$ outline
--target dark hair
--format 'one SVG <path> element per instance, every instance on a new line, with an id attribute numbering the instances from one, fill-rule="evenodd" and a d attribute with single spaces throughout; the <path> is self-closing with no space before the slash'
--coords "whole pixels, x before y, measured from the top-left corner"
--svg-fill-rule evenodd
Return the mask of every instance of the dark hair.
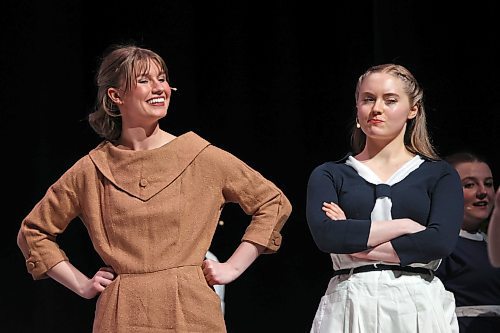
<path id="1" fill-rule="evenodd" d="M 426 117 L 423 101 L 423 90 L 420 86 L 415 78 L 408 69 L 400 65 L 392 64 L 383 64 L 371 67 L 363 74 L 359 77 L 355 92 L 356 103 L 359 96 L 359 89 L 365 78 L 374 73 L 387 73 L 401 80 L 404 84 L 405 91 L 408 96 L 411 105 L 418 107 L 417 115 L 413 119 L 409 119 L 404 137 L 404 143 L 407 150 L 415 154 L 419 154 L 432 159 L 440 159 L 431 142 L 430 137 L 427 130 Z M 362 151 L 366 143 L 366 135 L 362 130 L 354 125 L 352 132 L 351 145 L 354 153 L 358 153 Z"/>
<path id="2" fill-rule="evenodd" d="M 118 139 L 121 134 L 121 127 L 122 125 L 120 112 L 116 104 L 112 101 L 108 95 L 108 88 L 122 89 L 125 94 L 136 84 L 136 76 L 143 74 L 148 73 L 152 63 L 160 67 L 165 72 L 168 82 L 168 69 L 163 59 L 156 53 L 148 49 L 128 44 L 130 45 L 113 45 L 109 47 L 102 58 L 96 75 L 97 97 L 95 109 L 88 117 L 89 122 L 94 131 L 100 136 L 111 141 Z"/>
<path id="3" fill-rule="evenodd" d="M 488 164 L 487 160 L 483 157 L 473 153 L 465 151 L 461 151 L 463 152 L 456 152 L 452 154 L 446 156 L 444 159 L 454 167 L 461 163 L 474 162 L 484 163 Z"/>

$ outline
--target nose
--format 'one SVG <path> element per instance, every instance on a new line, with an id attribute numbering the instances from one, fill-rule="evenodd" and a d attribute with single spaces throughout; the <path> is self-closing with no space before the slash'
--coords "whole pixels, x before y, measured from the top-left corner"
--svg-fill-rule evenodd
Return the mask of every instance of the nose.
<path id="1" fill-rule="evenodd" d="M 479 186 L 478 189 L 476 196 L 478 199 L 482 200 L 486 198 L 487 196 L 487 192 L 485 187 L 483 186 Z"/>
<path id="2" fill-rule="evenodd" d="M 376 114 L 381 114 L 383 112 L 383 108 L 384 102 L 382 99 L 376 99 L 375 103 L 373 105 L 372 112 Z"/>
<path id="3" fill-rule="evenodd" d="M 163 85 L 160 81 L 155 79 L 155 80 L 152 81 L 152 92 L 157 94 L 161 94 L 165 90 Z"/>
<path id="4" fill-rule="evenodd" d="M 485 198 L 486 198 L 487 194 L 485 193 L 478 193 L 477 196 L 477 198 L 481 200 Z"/>

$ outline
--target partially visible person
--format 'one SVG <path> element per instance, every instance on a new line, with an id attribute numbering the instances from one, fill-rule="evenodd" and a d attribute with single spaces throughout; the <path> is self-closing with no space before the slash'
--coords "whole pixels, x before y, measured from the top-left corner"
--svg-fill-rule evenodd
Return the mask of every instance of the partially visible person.
<path id="1" fill-rule="evenodd" d="M 491 264 L 495 267 L 500 268 L 500 187 L 496 190 L 495 201 L 495 207 L 489 222 L 488 229 L 488 251 Z"/>
<path id="2" fill-rule="evenodd" d="M 225 285 L 221 284 L 214 284 L 213 287 L 215 291 L 219 297 L 221 301 L 221 306 L 222 312 L 224 315 L 225 311 Z M 211 251 L 207 251 L 205 258 L 207 260 L 211 260 L 215 262 L 219 263 L 220 261 L 216 255 L 212 252 Z"/>
<path id="3" fill-rule="evenodd" d="M 352 152 L 342 159 L 321 164 L 311 172 L 307 189 L 307 221 L 314 240 L 320 250 L 331 255 L 334 272 L 327 289 L 319 304 L 311 329 L 313 333 L 382 332 L 387 333 L 458 332 L 453 294 L 447 291 L 434 273 L 441 259 L 451 253 L 456 243 L 463 214 L 463 197 L 458 174 L 449 164 L 439 158 L 432 145 L 427 131 L 422 89 L 413 75 L 403 65 L 385 64 L 372 67 L 359 77 L 355 92 L 356 110 L 356 124 L 353 129 Z"/>
<path id="4" fill-rule="evenodd" d="M 281 229 L 291 213 L 291 203 L 278 187 L 235 156 L 213 145 L 192 131 L 176 136 L 160 128 L 159 120 L 166 116 L 172 94 L 167 68 L 163 59 L 151 50 L 131 45 L 119 45 L 111 48 L 102 59 L 97 75 L 97 109 L 89 115 L 89 122 L 96 133 L 105 140 L 79 160 L 56 181 L 22 221 L 17 240 L 25 259 L 28 271 L 35 280 L 50 277 L 82 297 L 89 299 L 98 296 L 93 326 L 93 333 L 220 332 L 227 332 L 219 299 L 212 286 L 228 284 L 238 278 L 261 253 L 274 253 L 281 245 Z M 223 207 L 230 203 L 237 203 L 251 218 L 238 246 L 226 262 L 220 263 L 205 258 L 215 232 Z M 89 278 L 74 266 L 57 242 L 57 236 L 64 232 L 69 223 L 77 217 L 84 223 L 95 249 L 106 265 Z"/>
<path id="5" fill-rule="evenodd" d="M 461 178 L 464 200 L 464 214 L 458 242 L 453 252 L 447 257 L 443 259 L 436 273 L 447 289 L 454 294 L 460 333 L 491 333 L 500 331 L 500 269 L 493 267 L 489 262 L 487 246 L 487 235 L 480 230 L 481 225 L 487 222 L 490 217 L 494 204 L 494 182 L 491 169 L 485 159 L 469 152 L 459 152 L 446 157 L 447 161 L 454 166 Z"/>

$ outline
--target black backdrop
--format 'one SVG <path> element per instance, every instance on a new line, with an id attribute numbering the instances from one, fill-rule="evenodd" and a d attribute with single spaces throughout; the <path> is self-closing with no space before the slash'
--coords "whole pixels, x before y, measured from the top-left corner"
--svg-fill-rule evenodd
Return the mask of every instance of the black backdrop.
<path id="1" fill-rule="evenodd" d="M 442 155 L 461 149 L 470 149 L 490 159 L 494 173 L 500 177 L 498 149 L 499 93 L 498 45 L 499 29 L 495 2 L 476 1 L 463 7 L 452 1 L 438 5 L 422 1 L 310 1 L 293 4 L 288 1 L 169 1 L 120 2 L 62 1 L 3 1 L 1 15 L 1 117 L 4 187 L 3 213 L 5 229 L 1 255 L 3 260 L 2 325 L 6 332 L 90 332 L 95 300 L 84 300 L 51 280 L 33 281 L 26 271 L 21 253 L 16 246 L 16 236 L 20 222 L 53 181 L 79 158 L 100 141 L 84 120 L 96 96 L 93 81 L 98 58 L 110 43 L 133 41 L 156 51 L 164 57 L 169 67 L 172 85 L 179 89 L 173 98 L 168 115 L 162 122 L 163 128 L 177 135 L 192 130 L 244 160 L 282 188 L 293 204 L 294 212 L 283 230 L 284 243 L 278 254 L 261 256 L 241 278 L 226 287 L 226 321 L 229 332 L 308 332 L 320 297 L 326 288 L 331 268 L 329 256 L 317 250 L 310 236 L 304 215 L 306 181 L 312 168 L 322 162 L 342 157 L 349 149 L 349 135 L 353 120 L 355 81 L 366 68 L 377 63 L 393 62 L 408 66 L 425 89 L 430 130 L 437 148 Z M 81 223 L 75 220 L 59 240 L 76 266 L 90 276 L 100 265 Z M 226 260 L 238 243 L 249 219 L 237 206 L 228 206 L 222 215 L 225 225 L 218 228 L 211 250 L 222 260 Z"/>

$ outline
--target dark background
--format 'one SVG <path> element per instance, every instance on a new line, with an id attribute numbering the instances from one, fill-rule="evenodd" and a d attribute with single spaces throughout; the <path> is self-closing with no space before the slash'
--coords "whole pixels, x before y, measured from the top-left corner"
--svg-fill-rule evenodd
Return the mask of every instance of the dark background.
<path id="1" fill-rule="evenodd" d="M 289 1 L 89 1 L 70 1 L 3 1 L 1 14 L 0 113 L 4 189 L 3 210 L 4 238 L 2 244 L 3 288 L 0 298 L 3 311 L 1 323 L 3 332 L 90 332 L 96 300 L 85 300 L 51 280 L 34 281 L 26 271 L 22 255 L 16 244 L 16 235 L 21 221 L 53 182 L 71 165 L 101 141 L 84 120 L 92 107 L 96 93 L 93 80 L 99 57 L 107 46 L 113 43 L 132 41 L 161 54 L 169 65 L 171 84 L 179 89 L 172 99 L 168 114 L 161 127 L 177 135 L 193 130 L 216 145 L 233 153 L 274 182 L 287 194 L 295 209 L 283 230 L 283 244 L 278 254 L 261 256 L 240 278 L 226 287 L 226 321 L 229 332 L 308 332 L 320 298 L 327 287 L 331 266 L 329 256 L 317 249 L 311 238 L 304 215 L 306 183 L 311 170 L 323 161 L 339 159 L 349 150 L 349 136 L 354 117 L 354 91 L 357 78 L 371 65 L 388 62 L 402 64 L 410 69 L 424 88 L 429 127 L 435 146 L 441 155 L 468 148 L 490 160 L 494 173 L 500 177 L 497 131 L 500 111 L 499 28 L 496 1 L 457 2 L 395 1 L 301 1 L 293 4 Z M 81 223 L 75 220 L 59 240 L 75 265 L 91 276 L 100 265 Z M 249 219 L 237 206 L 228 206 L 223 213 L 224 226 L 218 228 L 211 251 L 225 261 L 238 244 Z"/>

